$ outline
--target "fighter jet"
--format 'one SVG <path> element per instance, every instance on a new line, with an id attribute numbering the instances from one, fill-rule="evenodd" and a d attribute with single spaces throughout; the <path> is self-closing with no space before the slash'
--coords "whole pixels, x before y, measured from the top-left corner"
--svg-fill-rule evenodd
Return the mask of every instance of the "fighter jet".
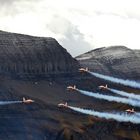
<path id="1" fill-rule="evenodd" d="M 58 104 L 58 107 L 63 107 L 68 108 L 68 106 L 67 101 L 64 105 L 63 103 Z"/>
<path id="2" fill-rule="evenodd" d="M 100 87 L 99 85 L 99 89 L 103 89 L 107 90 L 108 88 L 107 84 L 106 86 L 101 85 Z"/>
<path id="3" fill-rule="evenodd" d="M 77 90 L 75 85 L 73 86 L 69 86 L 68 85 L 67 90 L 74 91 L 72 90 Z"/>
<path id="4" fill-rule="evenodd" d="M 23 97 L 23 101 L 21 102 L 25 103 L 30 104 L 28 103 L 33 103 L 35 101 L 30 99 L 25 99 L 25 97 Z"/>
<path id="5" fill-rule="evenodd" d="M 125 110 L 126 112 L 131 114 L 135 113 L 134 108 Z"/>
<path id="6" fill-rule="evenodd" d="M 80 68 L 79 71 L 80 72 L 88 72 L 88 70 L 89 72 L 88 67 L 84 68 Z"/>

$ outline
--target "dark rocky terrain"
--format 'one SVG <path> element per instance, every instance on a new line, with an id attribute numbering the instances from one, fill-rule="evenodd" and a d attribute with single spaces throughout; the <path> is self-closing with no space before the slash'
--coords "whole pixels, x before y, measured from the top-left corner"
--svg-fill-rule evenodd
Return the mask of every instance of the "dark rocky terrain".
<path id="1" fill-rule="evenodd" d="M 65 108 L 58 108 L 57 104 L 61 102 L 68 102 L 69 105 L 86 108 L 94 109 L 100 111 L 124 110 L 131 106 L 104 101 L 99 100 L 81 95 L 76 92 L 70 93 L 65 89 L 69 85 L 77 85 L 77 88 L 94 91 L 99 91 L 98 86 L 106 83 L 111 87 L 112 87 L 139 94 L 140 90 L 121 86 L 93 77 L 88 74 L 82 74 L 76 73 L 76 72 L 80 64 L 68 54 L 66 50 L 61 47 L 55 39 L 51 38 L 34 37 L 25 35 L 15 34 L 0 31 L 0 59 L 1 57 L 0 65 L 1 69 L 0 78 L 0 100 L 22 100 L 22 97 L 30 98 L 35 100 L 35 103 L 29 104 L 17 104 L 0 106 L 0 140 L 7 140 L 11 139 L 16 140 L 89 140 L 140 140 L 140 126 L 132 123 L 121 123 L 111 120 L 100 119 L 96 117 L 81 114 Z M 108 65 L 113 61 L 114 66 L 116 59 L 120 67 L 120 72 L 124 72 L 118 60 L 125 56 L 125 60 L 120 63 L 124 65 L 126 64 L 122 62 L 129 62 L 130 67 L 125 72 L 125 76 L 128 77 L 133 73 L 132 78 L 139 76 L 133 72 L 132 65 L 135 65 L 135 71 L 139 72 L 139 52 L 134 51 L 138 59 L 131 55 L 132 50 L 119 46 L 116 50 L 116 54 L 120 54 L 119 56 L 114 54 L 113 47 L 109 48 L 105 48 L 97 55 L 93 54 L 92 59 L 80 60 L 79 61 L 83 67 L 87 66 L 92 70 L 99 70 L 99 72 L 112 75 L 117 74 L 117 67 L 111 74 L 111 69 L 108 68 L 107 63 Z M 110 63 L 110 59 L 102 59 L 102 63 L 98 60 L 102 58 L 103 54 L 108 57 L 104 50 L 110 53 L 107 54 L 113 56 Z M 76 57 L 82 59 L 86 54 Z M 139 111 L 139 108 L 134 108 L 138 111 Z M 117 76 L 121 76 L 121 73 Z M 104 91 L 102 91 L 103 95 Z"/>
<path id="2" fill-rule="evenodd" d="M 84 67 L 88 67 L 92 70 L 90 71 L 95 71 L 103 74 L 120 76 L 121 77 L 135 79 L 140 79 L 140 58 L 140 50 L 132 50 L 124 46 L 112 46 L 110 47 L 105 47 L 93 50 L 81 55 L 75 58 L 80 62 L 80 64 Z"/>
<path id="3" fill-rule="evenodd" d="M 47 74 L 68 73 L 74 71 L 76 71 L 78 67 L 78 64 L 76 60 L 72 58 L 70 54 L 53 38 L 34 37 L 32 36 L 11 33 L 0 31 L 0 72 L 3 73 L 10 73 L 20 75 L 30 74 L 35 75 Z"/>

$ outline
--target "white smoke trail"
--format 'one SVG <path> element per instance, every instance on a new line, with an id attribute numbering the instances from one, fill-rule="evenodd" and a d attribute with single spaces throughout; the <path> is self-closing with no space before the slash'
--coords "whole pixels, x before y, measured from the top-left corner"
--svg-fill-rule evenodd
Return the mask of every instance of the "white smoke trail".
<path id="1" fill-rule="evenodd" d="M 136 112 L 135 114 L 139 117 L 140 117 L 140 112 Z"/>
<path id="2" fill-rule="evenodd" d="M 0 101 L 0 105 L 4 105 L 13 104 L 23 103 L 23 101 Z"/>
<path id="3" fill-rule="evenodd" d="M 83 113 L 84 114 L 91 115 L 101 118 L 109 119 L 113 119 L 120 122 L 129 122 L 137 124 L 140 124 L 140 117 L 138 117 L 132 114 L 131 115 L 125 114 L 116 114 L 118 113 L 114 114 L 105 112 L 99 112 L 92 110 L 84 109 L 76 107 L 68 106 L 69 108 L 77 112 Z"/>
<path id="4" fill-rule="evenodd" d="M 113 102 L 112 101 L 120 103 L 128 104 L 136 107 L 140 107 L 140 101 L 135 100 L 131 99 L 124 98 L 120 97 L 116 97 L 107 95 L 100 94 L 98 93 L 94 93 L 87 91 L 77 89 L 77 91 L 80 91 L 78 92 L 84 95 L 96 98 L 105 100 L 109 101 Z"/>
<path id="5" fill-rule="evenodd" d="M 122 91 L 110 88 L 107 89 L 110 90 L 110 91 L 119 95 L 123 96 L 134 99 L 139 100 L 140 100 L 140 95 L 137 95 L 133 93 L 129 93 Z"/>
<path id="6" fill-rule="evenodd" d="M 91 72 L 87 72 L 94 76 L 105 80 L 110 81 L 114 83 L 122 84 L 123 85 L 135 88 L 140 88 L 140 83 L 139 83 L 135 81 L 130 80 L 126 80 L 122 79 L 109 76 L 100 74 L 99 73 Z"/>

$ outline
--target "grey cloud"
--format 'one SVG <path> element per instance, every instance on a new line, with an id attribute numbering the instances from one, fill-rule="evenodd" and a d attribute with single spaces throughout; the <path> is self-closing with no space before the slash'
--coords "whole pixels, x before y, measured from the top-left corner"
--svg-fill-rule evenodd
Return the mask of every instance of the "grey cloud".
<path id="1" fill-rule="evenodd" d="M 69 52 L 74 56 L 76 56 L 86 52 L 90 50 L 91 49 L 91 45 L 87 42 L 85 41 L 84 36 L 74 25 L 71 30 L 72 31 L 67 31 L 65 34 L 65 38 L 61 40 L 63 46 L 66 47 Z"/>
<path id="2" fill-rule="evenodd" d="M 14 6 L 14 3 L 17 1 L 15 0 L 0 0 L 0 16 L 10 16 L 8 15 L 13 16 L 18 13 L 17 6 Z"/>
<path id="3" fill-rule="evenodd" d="M 34 1 L 40 1 L 38 0 L 0 0 L 0 4 L 1 6 L 6 5 L 10 5 L 14 3 L 15 2 L 28 1 L 28 2 L 31 1 L 29 2 Z"/>
<path id="4" fill-rule="evenodd" d="M 16 0 L 0 0 L 0 4 L 1 6 L 6 5 L 10 5 Z"/>
<path id="5" fill-rule="evenodd" d="M 96 11 L 93 11 L 97 14 L 96 15 L 100 16 L 105 15 L 109 15 L 119 17 L 125 19 L 133 19 L 140 20 L 140 13 L 128 12 L 125 11 L 124 13 L 117 13 L 116 11 L 116 13 L 112 11 L 112 12 Z"/>
<path id="6" fill-rule="evenodd" d="M 12 16 L 17 12 L 16 7 L 13 7 L 13 5 L 15 1 L 16 0 L 0 0 L 0 18 L 1 16 L 4 17 L 8 15 Z"/>
<path id="7" fill-rule="evenodd" d="M 9 16 L 11 16 L 12 17 L 18 14 L 18 13 L 25 12 L 27 11 L 25 9 L 27 6 L 27 4 L 25 8 L 24 2 L 25 3 L 26 1 L 29 7 L 28 9 L 32 7 L 33 3 L 36 3 L 40 1 L 38 0 L 0 0 L 0 16 L 6 16 L 4 17 Z"/>
<path id="8" fill-rule="evenodd" d="M 136 12 L 129 10 L 130 11 L 124 10 L 124 11 L 120 13 L 121 12 L 113 11 L 113 10 L 109 12 L 105 11 L 99 10 L 94 9 L 93 12 L 93 13 L 88 12 L 88 11 L 76 9 L 72 8 L 73 9 L 69 9 L 69 13 L 70 12 L 72 11 L 75 15 L 75 13 L 78 14 L 88 16 L 93 16 L 93 14 L 96 14 L 97 16 L 101 16 L 105 15 L 114 16 L 125 19 L 133 19 L 140 20 L 140 13 L 138 10 L 137 12 L 135 11 Z"/>
<path id="9" fill-rule="evenodd" d="M 62 35 L 63 37 L 64 35 L 64 38 L 58 41 L 62 44 L 62 46 L 65 48 L 74 56 L 76 56 L 90 50 L 91 49 L 91 45 L 87 42 L 86 42 L 84 38 L 84 34 L 83 34 L 79 31 L 77 26 L 73 25 L 71 22 L 66 19 L 59 16 L 54 16 L 54 18 L 48 25 L 48 29 L 52 31 L 53 33 Z"/>

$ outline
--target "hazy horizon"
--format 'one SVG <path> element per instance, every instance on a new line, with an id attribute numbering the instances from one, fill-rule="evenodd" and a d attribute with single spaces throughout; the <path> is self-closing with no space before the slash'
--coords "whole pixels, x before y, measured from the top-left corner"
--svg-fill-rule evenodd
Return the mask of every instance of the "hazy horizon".
<path id="1" fill-rule="evenodd" d="M 30 0 L 0 0 L 0 30 L 18 33 L 31 35 L 35 36 L 52 37 L 58 40 L 61 45 L 68 50 L 72 56 L 77 56 L 81 54 L 96 48 L 104 47 L 109 46 L 122 45 L 132 49 L 139 49 L 140 43 L 139 37 L 140 35 L 140 9 L 139 11 L 140 1 L 138 0 L 85 0 L 81 1 L 79 0 L 75 1 L 73 0 L 69 1 L 65 0 Z"/>

